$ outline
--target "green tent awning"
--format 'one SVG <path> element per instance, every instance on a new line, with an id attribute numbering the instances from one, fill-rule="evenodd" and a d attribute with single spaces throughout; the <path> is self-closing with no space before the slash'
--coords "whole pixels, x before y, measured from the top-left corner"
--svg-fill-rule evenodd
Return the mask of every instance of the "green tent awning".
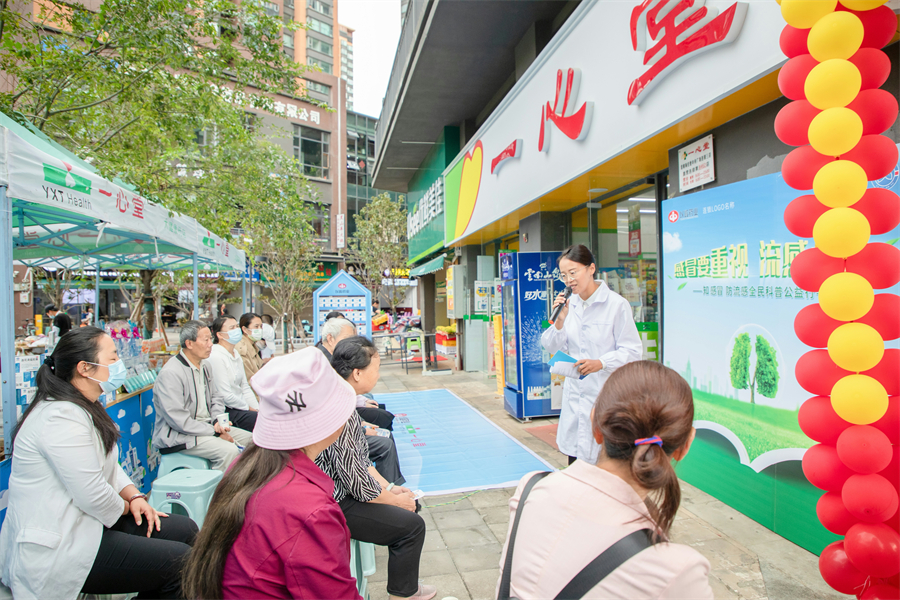
<path id="1" fill-rule="evenodd" d="M 447 254 L 442 254 L 430 260 L 425 263 L 410 270 L 410 277 L 419 277 L 433 273 L 444 268 L 444 260 Z"/>

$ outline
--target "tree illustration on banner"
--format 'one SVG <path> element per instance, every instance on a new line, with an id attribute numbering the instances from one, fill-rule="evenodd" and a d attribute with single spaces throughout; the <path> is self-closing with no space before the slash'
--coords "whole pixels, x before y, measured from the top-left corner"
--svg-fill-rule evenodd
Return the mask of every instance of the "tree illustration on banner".
<path id="1" fill-rule="evenodd" d="M 762 395 L 769 398 L 775 398 L 778 390 L 779 375 L 776 351 L 768 341 L 761 335 L 756 335 L 755 348 L 755 365 L 751 378 L 751 342 L 749 333 L 742 333 L 736 337 L 730 364 L 730 375 L 732 386 L 736 389 L 748 389 L 751 395 L 750 404 L 755 404 L 755 395 L 757 391 Z"/>
<path id="2" fill-rule="evenodd" d="M 896 33 L 897 16 L 879 0 L 781 0 L 781 12 L 788 24 L 780 35 L 781 50 L 790 58 L 779 74 L 779 88 L 791 101 L 775 119 L 775 132 L 784 143 L 798 147 L 785 158 L 782 172 L 785 182 L 795 189 L 814 194 L 797 197 L 785 212 L 785 224 L 793 234 L 814 239 L 816 247 L 803 250 L 793 262 L 791 276 L 798 287 L 819 294 L 819 303 L 798 314 L 794 329 L 800 341 L 813 348 L 796 363 L 797 383 L 816 396 L 803 403 L 797 416 L 802 430 L 817 443 L 803 457 L 803 472 L 812 484 L 826 492 L 817 504 L 817 517 L 827 529 L 845 538 L 824 548 L 818 566 L 825 581 L 836 590 L 866 600 L 900 597 L 900 513 L 898 448 L 900 427 L 900 379 L 898 375 L 899 349 L 885 349 L 884 342 L 900 337 L 898 321 L 897 295 L 874 292 L 900 283 L 900 249 L 890 244 L 870 242 L 870 235 L 884 233 L 896 226 L 900 199 L 894 192 L 868 187 L 868 183 L 889 175 L 898 161 L 897 145 L 882 133 L 891 127 L 899 114 L 896 92 L 880 89 L 889 76 L 891 61 L 881 50 Z"/>

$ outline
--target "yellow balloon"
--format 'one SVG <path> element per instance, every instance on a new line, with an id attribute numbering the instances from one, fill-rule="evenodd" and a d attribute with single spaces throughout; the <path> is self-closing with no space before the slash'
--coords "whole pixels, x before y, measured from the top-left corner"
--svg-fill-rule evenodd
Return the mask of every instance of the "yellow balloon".
<path id="1" fill-rule="evenodd" d="M 842 0 L 840 3 L 850 10 L 859 11 L 866 11 L 874 9 L 886 3 L 888 0 Z"/>
<path id="2" fill-rule="evenodd" d="M 831 395 L 832 406 L 837 414 L 846 421 L 858 425 L 867 425 L 878 421 L 887 411 L 889 401 L 887 393 L 883 385 L 875 379 L 866 375 L 854 374 L 842 378 L 834 385 Z"/>
<path id="3" fill-rule="evenodd" d="M 781 9 L 782 15 L 785 21 L 794 27 L 801 29 L 808 29 L 815 25 L 817 21 L 826 15 L 834 11 L 837 5 L 837 0 L 782 0 L 781 5 Z"/>
<path id="4" fill-rule="evenodd" d="M 839 321 L 854 321 L 867 314 L 874 304 L 874 291 L 872 285 L 863 277 L 857 274 L 848 272 L 841 272 L 831 276 L 823 282 L 819 290 L 819 304 L 827 316 Z"/>
<path id="5" fill-rule="evenodd" d="M 857 67 L 847 60 L 839 59 L 831 59 L 820 63 L 811 70 L 804 84 L 804 90 L 806 98 L 812 105 L 821 110 L 845 106 L 856 98 L 861 88 L 861 75 Z"/>
<path id="6" fill-rule="evenodd" d="M 849 12 L 841 11 L 831 13 L 820 19 L 812 28 L 809 34 L 807 45 L 810 53 L 817 61 L 822 62 L 832 59 L 848 59 L 855 54 L 860 47 L 863 40 L 864 32 L 863 24 L 857 16 Z"/>
<path id="7" fill-rule="evenodd" d="M 868 219 L 860 212 L 852 208 L 833 208 L 822 214 L 815 222 L 813 232 L 816 247 L 828 256 L 842 259 L 855 255 L 865 247 L 871 234 L 871 228 Z"/>
<path id="8" fill-rule="evenodd" d="M 874 328 L 862 323 L 847 323 L 837 328 L 829 337 L 827 349 L 829 356 L 840 368 L 850 371 L 857 372 L 866 371 L 873 368 L 882 360 L 884 353 L 884 340 Z"/>
<path id="9" fill-rule="evenodd" d="M 813 118 L 808 131 L 810 144 L 818 152 L 827 156 L 839 156 L 853 149 L 859 142 L 863 133 L 863 124 L 861 119 L 855 111 L 844 107 L 835 107 L 823 111 Z"/>
<path id="10" fill-rule="evenodd" d="M 868 182 L 866 174 L 862 167 L 855 162 L 843 160 L 836 160 L 822 167 L 814 177 L 813 188 L 816 198 L 825 205 L 833 208 L 851 206 L 861 199 L 867 188 Z"/>

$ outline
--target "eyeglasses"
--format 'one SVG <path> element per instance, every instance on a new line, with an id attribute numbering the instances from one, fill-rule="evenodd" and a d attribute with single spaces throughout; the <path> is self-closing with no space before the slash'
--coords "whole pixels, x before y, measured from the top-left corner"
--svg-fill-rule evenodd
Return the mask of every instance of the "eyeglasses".
<path id="1" fill-rule="evenodd" d="M 559 278 L 563 283 L 570 281 L 575 279 L 580 272 L 587 268 L 586 266 L 578 269 L 572 270 L 567 273 L 560 273 Z"/>

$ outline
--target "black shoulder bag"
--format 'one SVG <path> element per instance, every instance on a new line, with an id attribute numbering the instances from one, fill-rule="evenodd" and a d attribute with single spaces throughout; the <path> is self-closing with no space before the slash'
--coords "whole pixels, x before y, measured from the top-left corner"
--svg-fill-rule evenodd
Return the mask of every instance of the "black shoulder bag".
<path id="1" fill-rule="evenodd" d="M 608 575 L 634 555 L 653 545 L 651 529 L 642 529 L 629 534 L 612 545 L 587 565 L 556 595 L 555 600 L 579 600 Z M 516 535 L 526 498 L 535 484 L 549 474 L 550 472 L 536 473 L 528 482 L 524 488 L 518 504 L 518 508 L 510 535 L 499 591 L 498 600 L 516 600 L 510 598 L 510 587 L 512 559 Z"/>

